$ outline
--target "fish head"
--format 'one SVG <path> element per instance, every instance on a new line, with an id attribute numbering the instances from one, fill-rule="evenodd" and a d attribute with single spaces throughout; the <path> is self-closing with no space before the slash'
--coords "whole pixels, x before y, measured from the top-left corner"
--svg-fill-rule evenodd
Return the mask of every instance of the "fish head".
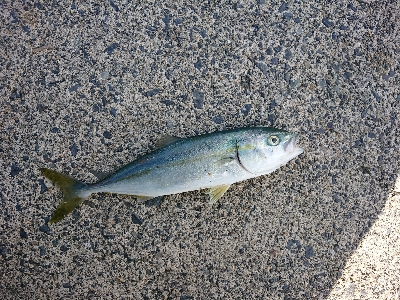
<path id="1" fill-rule="evenodd" d="M 239 161 L 245 169 L 254 174 L 257 175 L 267 174 L 272 172 L 285 164 L 305 151 L 297 145 L 298 136 L 297 134 L 273 128 L 262 128 L 240 141 L 238 141 L 238 155 Z"/>

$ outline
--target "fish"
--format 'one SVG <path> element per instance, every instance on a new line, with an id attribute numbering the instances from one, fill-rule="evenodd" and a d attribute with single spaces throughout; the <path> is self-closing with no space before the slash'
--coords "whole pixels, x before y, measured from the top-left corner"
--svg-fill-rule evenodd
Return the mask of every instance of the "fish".
<path id="1" fill-rule="evenodd" d="M 211 204 L 216 203 L 228 189 L 234 183 L 271 173 L 302 153 L 304 149 L 297 145 L 298 135 L 282 130 L 270 127 L 244 127 L 183 138 L 171 136 L 164 136 L 157 142 L 155 150 L 136 159 L 100 181 L 92 184 L 83 183 L 69 176 L 47 168 L 40 168 L 41 173 L 58 187 L 63 192 L 63 199 L 52 215 L 48 223 L 52 224 L 60 221 L 77 207 L 93 193 L 111 193 L 131 195 L 143 202 L 156 197 L 203 189 L 207 189 Z"/>

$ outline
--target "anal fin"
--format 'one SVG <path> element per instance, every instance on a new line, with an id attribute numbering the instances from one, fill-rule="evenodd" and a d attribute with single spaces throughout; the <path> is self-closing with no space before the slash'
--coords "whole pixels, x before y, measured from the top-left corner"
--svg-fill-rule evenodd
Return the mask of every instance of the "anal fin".
<path id="1" fill-rule="evenodd" d="M 229 184 L 227 185 L 221 185 L 210 188 L 208 192 L 206 193 L 210 195 L 210 199 L 209 203 L 212 204 L 216 203 L 223 195 L 229 188 L 230 186 Z"/>

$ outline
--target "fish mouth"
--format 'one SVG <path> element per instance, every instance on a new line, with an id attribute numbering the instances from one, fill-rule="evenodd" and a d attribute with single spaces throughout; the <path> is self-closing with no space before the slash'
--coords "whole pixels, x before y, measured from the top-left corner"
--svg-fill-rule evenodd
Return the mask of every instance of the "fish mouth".
<path id="1" fill-rule="evenodd" d="M 299 154 L 303 152 L 305 150 L 300 147 L 297 146 L 297 143 L 298 135 L 292 135 L 288 140 L 284 142 L 283 147 L 284 151 L 290 153 L 297 153 Z"/>

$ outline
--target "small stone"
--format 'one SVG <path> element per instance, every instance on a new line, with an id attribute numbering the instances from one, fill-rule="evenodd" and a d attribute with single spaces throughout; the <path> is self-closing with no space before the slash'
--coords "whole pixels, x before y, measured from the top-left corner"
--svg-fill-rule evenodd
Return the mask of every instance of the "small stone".
<path id="1" fill-rule="evenodd" d="M 105 131 L 104 130 L 103 135 L 106 139 L 111 139 L 112 136 L 110 132 L 109 131 Z"/>
<path id="2" fill-rule="evenodd" d="M 99 104 L 94 104 L 92 108 L 92 111 L 95 112 L 99 112 L 100 111 L 100 107 Z"/>
<path id="3" fill-rule="evenodd" d="M 271 64 L 276 65 L 278 64 L 278 58 L 274 57 L 271 59 Z"/>
<path id="4" fill-rule="evenodd" d="M 40 194 L 41 194 L 45 193 L 48 189 L 46 185 L 45 184 L 43 179 L 39 179 L 38 181 L 41 188 L 40 190 Z"/>
<path id="5" fill-rule="evenodd" d="M 68 282 L 69 283 L 64 283 L 63 286 L 65 288 L 71 288 L 71 284 Z"/>
<path id="6" fill-rule="evenodd" d="M 355 7 L 354 6 L 352 3 L 350 3 L 347 5 L 347 9 L 348 8 L 354 11 L 355 12 L 357 12 L 357 8 Z"/>
<path id="7" fill-rule="evenodd" d="M 220 115 L 213 117 L 212 119 L 214 123 L 218 124 L 222 124 L 223 122 L 224 121 L 222 116 Z"/>
<path id="8" fill-rule="evenodd" d="M 159 101 L 161 102 L 159 103 L 162 103 L 166 105 L 166 106 L 170 106 L 173 105 L 173 101 L 172 101 L 168 99 L 164 99 Z"/>
<path id="9" fill-rule="evenodd" d="M 288 60 L 289 59 L 293 56 L 291 51 L 289 50 L 291 49 L 286 49 L 285 51 L 284 58 Z"/>
<path id="10" fill-rule="evenodd" d="M 325 26 L 329 28 L 330 27 L 334 26 L 334 22 L 330 21 L 328 18 L 324 18 L 323 17 L 322 22 Z"/>
<path id="11" fill-rule="evenodd" d="M 284 19 L 288 20 L 292 18 L 293 17 L 292 13 L 288 12 L 284 12 L 283 15 Z"/>
<path id="12" fill-rule="evenodd" d="M 281 13 L 287 10 L 289 9 L 287 8 L 289 8 L 287 3 L 284 3 L 279 7 L 278 11 Z"/>
<path id="13" fill-rule="evenodd" d="M 202 63 L 199 57 L 198 56 L 196 63 L 194 65 L 195 68 L 199 70 L 202 68 Z"/>
<path id="14" fill-rule="evenodd" d="M 314 250 L 312 246 L 306 246 L 305 249 L 305 256 L 306 258 L 310 258 L 315 255 Z"/>
<path id="15" fill-rule="evenodd" d="M 249 113 L 252 107 L 252 104 L 245 104 L 241 109 L 241 113 L 245 116 L 247 116 Z"/>
<path id="16" fill-rule="evenodd" d="M 65 245 L 62 245 L 60 248 L 60 250 L 64 252 L 68 251 L 69 248 Z"/>
<path id="17" fill-rule="evenodd" d="M 337 203 L 341 202 L 341 199 L 340 199 L 338 194 L 333 194 L 332 197 L 335 203 Z"/>
<path id="18" fill-rule="evenodd" d="M 350 79 L 352 77 L 352 73 L 348 72 L 345 72 L 343 75 L 344 78 L 346 79 Z"/>
<path id="19" fill-rule="evenodd" d="M 69 88 L 69 91 L 70 93 L 77 92 L 78 88 L 79 90 L 80 85 L 78 84 L 75 85 Z"/>
<path id="20" fill-rule="evenodd" d="M 349 30 L 349 27 L 344 25 L 340 25 L 339 29 L 342 30 L 347 31 L 345 30 Z"/>
<path id="21" fill-rule="evenodd" d="M 21 172 L 21 167 L 20 169 L 14 161 L 11 165 L 11 167 L 10 176 L 13 177 L 17 175 Z"/>
<path id="22" fill-rule="evenodd" d="M 20 230 L 20 236 L 22 239 L 26 239 L 28 236 L 28 235 L 22 227 Z"/>
<path id="23" fill-rule="evenodd" d="M 363 52 L 359 49 L 361 48 L 355 48 L 353 54 L 353 56 L 363 56 Z"/>
<path id="24" fill-rule="evenodd" d="M 320 88 L 325 89 L 327 85 L 325 80 L 323 79 L 322 79 L 318 81 L 318 85 Z"/>
<path id="25" fill-rule="evenodd" d="M 44 256 L 45 255 L 47 251 L 45 247 L 43 246 L 39 246 L 39 254 L 40 256 Z"/>
<path id="26" fill-rule="evenodd" d="M 373 90 L 371 90 L 371 92 L 375 99 L 379 101 L 380 99 L 381 101 L 381 98 L 377 92 Z"/>
<path id="27" fill-rule="evenodd" d="M 109 78 L 109 72 L 105 71 L 106 72 L 102 72 L 100 75 L 101 79 L 104 79 L 102 80 Z"/>
<path id="28" fill-rule="evenodd" d="M 273 126 L 275 119 L 275 114 L 269 114 L 267 118 L 268 121 L 271 126 Z"/>
<path id="29" fill-rule="evenodd" d="M 51 232 L 51 230 L 49 226 L 47 225 L 42 225 L 39 227 L 39 231 L 43 232 L 47 234 L 50 234 Z"/>
<path id="30" fill-rule="evenodd" d="M 276 105 L 276 101 L 273 99 L 272 99 L 270 104 L 269 107 L 271 109 L 273 109 Z"/>
<path id="31" fill-rule="evenodd" d="M 117 110 L 116 109 L 112 107 L 111 109 L 110 107 L 110 114 L 115 117 L 117 114 Z"/>
<path id="32" fill-rule="evenodd" d="M 143 94 L 146 97 L 151 97 L 159 93 L 160 91 L 161 93 L 161 90 L 156 88 L 157 89 L 153 89 L 148 91 Z"/>
<path id="33" fill-rule="evenodd" d="M 183 21 L 182 18 L 177 18 L 175 19 L 174 20 L 174 24 L 178 26 L 182 24 Z"/>
<path id="34" fill-rule="evenodd" d="M 282 49 L 282 47 L 280 46 L 275 47 L 273 48 L 275 52 L 275 53 L 279 53 Z"/>
<path id="35" fill-rule="evenodd" d="M 268 68 L 267 65 L 261 62 L 255 64 L 258 69 L 262 72 L 265 77 L 268 77 L 269 76 L 268 72 Z"/>
<path id="36" fill-rule="evenodd" d="M 293 239 L 292 239 L 288 241 L 287 244 L 286 248 L 289 250 L 295 249 L 299 250 L 301 249 L 301 245 L 300 241 Z"/>
<path id="37" fill-rule="evenodd" d="M 192 94 L 193 96 L 193 101 L 194 107 L 198 109 L 202 109 L 204 105 L 204 92 L 202 92 L 198 90 L 193 90 Z"/>
<path id="38" fill-rule="evenodd" d="M 140 217 L 133 213 L 132 216 L 132 222 L 135 224 L 142 225 L 143 222 Z"/>
<path id="39" fill-rule="evenodd" d="M 110 6 L 117 12 L 119 11 L 119 7 L 111 0 L 108 2 L 110 2 Z"/>
<path id="40" fill-rule="evenodd" d="M 71 145 L 69 149 L 70 149 L 72 156 L 76 157 L 77 154 L 79 150 L 78 149 L 77 145 L 75 143 Z"/>
<path id="41" fill-rule="evenodd" d="M 112 44 L 103 51 L 110 55 L 111 54 L 115 51 L 115 49 L 119 47 L 119 43 L 114 43 Z"/>

